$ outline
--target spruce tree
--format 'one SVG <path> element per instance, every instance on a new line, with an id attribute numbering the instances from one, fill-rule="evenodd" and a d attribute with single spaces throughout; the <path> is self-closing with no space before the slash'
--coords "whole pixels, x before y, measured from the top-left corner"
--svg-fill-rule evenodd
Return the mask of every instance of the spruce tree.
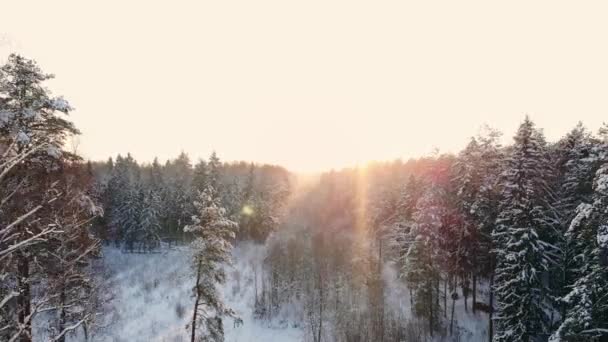
<path id="1" fill-rule="evenodd" d="M 412 291 L 413 299 L 413 310 L 418 316 L 427 319 L 429 332 L 433 336 L 433 332 L 439 329 L 440 325 L 439 313 L 440 309 L 436 284 L 439 280 L 440 274 L 438 269 L 433 261 L 433 247 L 432 243 L 428 237 L 421 234 L 417 234 L 417 228 L 412 229 L 412 241 L 408 250 L 405 256 L 405 262 L 402 274 Z"/>
<path id="2" fill-rule="evenodd" d="M 196 280 L 194 290 L 194 296 L 195 300 L 192 319 L 189 324 L 191 331 L 191 341 L 224 341 L 223 317 L 235 315 L 233 311 L 224 304 L 217 286 L 224 283 L 226 279 L 224 266 L 230 263 L 232 244 L 238 224 L 226 217 L 226 209 L 222 207 L 220 202 L 221 190 L 215 187 L 219 185 L 219 158 L 213 153 L 208 165 L 207 183 L 204 191 L 199 193 L 199 199 L 194 203 L 198 213 L 192 218 L 193 224 L 186 226 L 184 230 L 194 235 L 194 240 L 191 244 L 193 253 L 192 263 Z"/>
<path id="3" fill-rule="evenodd" d="M 514 139 L 514 143 L 505 160 L 505 170 L 503 174 L 503 188 L 498 217 L 493 235 L 497 260 L 494 289 L 497 297 L 496 333 L 492 339 L 496 342 L 532 341 L 548 333 L 550 323 L 549 313 L 552 309 L 549 305 L 547 290 L 543 278 L 550 265 L 551 260 L 550 256 L 555 254 L 554 247 L 546 241 L 553 235 L 555 222 L 550 203 L 551 195 L 548 180 L 551 176 L 551 170 L 542 133 L 536 130 L 531 120 L 527 117 L 520 126 Z"/>
<path id="4" fill-rule="evenodd" d="M 583 203 L 578 206 L 576 214 L 566 233 L 566 238 L 569 245 L 573 246 L 572 263 L 578 267 L 576 280 L 569 287 L 569 291 L 562 299 L 566 308 L 562 322 L 558 329 L 552 334 L 550 341 L 554 342 L 563 341 L 602 341 L 608 338 L 608 198 L 608 163 L 606 163 L 597 171 L 593 186 L 593 194 L 590 203 Z M 603 147 L 600 158 L 606 161 L 606 151 Z"/>
<path id="5" fill-rule="evenodd" d="M 39 308 L 32 305 L 33 294 L 31 288 L 41 279 L 33 265 L 33 261 L 39 261 L 45 257 L 49 247 L 47 234 L 49 230 L 52 210 L 43 204 L 60 197 L 60 192 L 53 189 L 62 164 L 79 159 L 63 149 L 67 137 L 80 133 L 66 115 L 73 109 L 63 97 L 53 97 L 44 84 L 54 76 L 42 72 L 36 62 L 12 53 L 6 63 L 0 69 L 0 143 L 3 161 L 10 160 L 10 165 L 2 164 L 0 196 L 3 200 L 0 218 L 0 240 L 10 236 L 12 252 L 4 255 L 0 261 L 1 266 L 11 272 L 1 274 L 0 298 L 5 298 L 6 290 L 11 294 L 16 293 L 16 304 L 6 312 L 0 313 L 2 320 L 9 322 L 8 327 L 0 326 L 0 337 L 11 336 L 25 342 L 32 339 L 32 320 Z"/>
<path id="6" fill-rule="evenodd" d="M 576 256 L 581 254 L 583 241 L 568 238 L 567 233 L 572 221 L 577 214 L 577 208 L 584 203 L 590 203 L 593 192 L 593 181 L 594 175 L 599 166 L 596 147 L 597 142 L 579 121 L 578 125 L 555 144 L 553 155 L 556 167 L 556 197 L 555 206 L 559 215 L 561 235 L 560 239 L 561 255 L 560 268 L 556 270 L 551 278 L 552 286 L 560 297 L 564 297 L 580 276 L 581 262 Z M 565 306 L 563 301 L 560 305 L 560 314 L 564 315 Z"/>
<path id="7" fill-rule="evenodd" d="M 195 166 L 194 168 L 192 186 L 193 187 L 195 191 L 204 191 L 206 186 L 207 166 L 206 161 L 201 159 Z"/>

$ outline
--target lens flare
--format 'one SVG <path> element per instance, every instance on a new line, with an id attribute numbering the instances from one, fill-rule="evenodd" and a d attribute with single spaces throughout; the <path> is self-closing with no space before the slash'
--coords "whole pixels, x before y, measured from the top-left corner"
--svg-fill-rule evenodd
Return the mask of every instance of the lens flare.
<path id="1" fill-rule="evenodd" d="M 242 209 L 242 214 L 249 216 L 251 216 L 254 212 L 253 208 L 251 206 L 247 205 L 244 205 Z"/>

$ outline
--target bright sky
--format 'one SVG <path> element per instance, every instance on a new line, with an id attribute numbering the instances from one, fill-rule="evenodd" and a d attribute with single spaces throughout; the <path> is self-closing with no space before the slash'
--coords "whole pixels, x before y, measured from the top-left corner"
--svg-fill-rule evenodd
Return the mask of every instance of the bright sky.
<path id="1" fill-rule="evenodd" d="M 159 1 L 139 0 L 74 1 L 5 1 L 0 7 L 0 62 L 13 50 L 37 60 L 44 70 L 58 75 L 50 86 L 54 93 L 63 95 L 77 108 L 72 117 L 82 132 L 79 149 L 87 158 L 100 159 L 129 151 L 139 160 L 174 157 L 183 149 L 195 159 L 216 150 L 224 160 L 248 160 L 281 164 L 295 171 L 314 171 L 376 160 L 425 155 L 436 147 L 442 151 L 458 151 L 484 122 L 503 131 L 509 139 L 526 113 L 554 140 L 581 121 L 595 131 L 608 116 L 608 1 L 385 1 L 327 0 Z"/>

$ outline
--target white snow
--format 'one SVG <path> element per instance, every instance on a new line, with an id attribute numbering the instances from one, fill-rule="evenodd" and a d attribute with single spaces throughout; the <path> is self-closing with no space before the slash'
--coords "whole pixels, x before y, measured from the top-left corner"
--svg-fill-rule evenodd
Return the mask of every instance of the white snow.
<path id="1" fill-rule="evenodd" d="M 608 174 L 600 174 L 596 180 L 596 189 L 595 189 L 597 192 L 604 193 L 608 192 Z"/>
<path id="2" fill-rule="evenodd" d="M 52 100 L 51 104 L 54 109 L 63 112 L 67 112 L 73 109 L 69 104 L 67 100 L 66 100 L 62 97 L 57 97 Z"/>
<path id="3" fill-rule="evenodd" d="M 603 249 L 607 249 L 608 247 L 608 225 L 601 225 L 598 229 L 597 236 L 597 240 L 599 247 Z"/>
<path id="4" fill-rule="evenodd" d="M 26 108 L 23 112 L 23 117 L 26 119 L 31 119 L 35 117 L 37 113 L 33 109 L 29 108 Z"/>
<path id="5" fill-rule="evenodd" d="M 30 139 L 30 138 L 27 134 L 20 130 L 16 136 L 16 140 L 18 143 L 25 144 L 29 143 Z"/>
<path id="6" fill-rule="evenodd" d="M 61 157 L 62 153 L 57 147 L 53 146 L 48 146 L 46 151 L 48 156 L 55 158 L 55 159 L 59 159 Z"/>
<path id="7" fill-rule="evenodd" d="M 165 247 L 160 253 L 143 254 L 125 253 L 115 247 L 104 247 L 102 261 L 105 267 L 105 273 L 98 276 L 106 282 L 106 289 L 103 294 L 108 300 L 105 306 L 105 312 L 98 320 L 99 328 L 93 332 L 90 340 L 97 342 L 127 342 L 149 341 L 168 342 L 189 341 L 189 332 L 187 325 L 192 313 L 193 300 L 191 294 L 194 281 L 190 266 L 190 248 L 184 246 L 170 249 Z M 227 270 L 228 278 L 221 290 L 227 305 L 234 309 L 244 322 L 238 328 L 230 318 L 223 319 L 227 342 L 247 342 L 251 341 L 278 342 L 307 341 L 305 332 L 294 325 L 301 309 L 298 303 L 283 308 L 277 319 L 270 321 L 256 320 L 253 316 L 256 271 L 259 285 L 263 260 L 266 255 L 264 246 L 252 243 L 242 243 L 233 250 L 234 265 Z M 471 309 L 472 301 L 469 297 L 469 310 L 465 311 L 461 292 L 456 302 L 454 328 L 461 341 L 485 341 L 487 332 L 487 314 L 480 312 L 473 314 Z M 386 293 L 386 304 L 407 318 L 411 318 L 409 292 L 405 284 L 397 280 L 397 275 L 392 264 L 387 264 L 384 269 L 383 276 L 387 284 Z M 478 285 L 478 301 L 487 303 L 487 282 Z M 452 303 L 449 299 L 446 321 L 448 328 Z M 68 342 L 81 341 L 83 336 L 68 336 Z"/>
<path id="8" fill-rule="evenodd" d="M 12 118 L 13 118 L 14 114 L 13 112 L 6 110 L 0 110 L 0 128 L 1 128 L 7 125 Z"/>
<path id="9" fill-rule="evenodd" d="M 576 215 L 571 222 L 568 231 L 570 233 L 574 232 L 580 225 L 582 221 L 588 218 L 589 218 L 593 211 L 593 206 L 590 204 L 586 203 L 582 203 L 580 204 L 579 204 L 576 210 L 577 214 Z"/>
<path id="10" fill-rule="evenodd" d="M 110 310 L 102 323 L 106 326 L 102 331 L 93 337 L 93 341 L 130 341 L 189 341 L 189 331 L 186 326 L 192 313 L 193 301 L 191 294 L 194 279 L 191 273 L 189 247 L 180 247 L 155 254 L 133 254 L 123 253 L 115 248 L 104 248 L 104 262 L 108 270 L 108 280 L 113 298 L 108 304 Z M 230 318 L 223 319 L 227 342 L 263 341 L 278 342 L 302 341 L 302 330 L 288 326 L 280 328 L 278 322 L 263 322 L 255 320 L 252 316 L 254 302 L 253 267 L 263 259 L 262 246 L 251 244 L 244 244 L 235 248 L 233 252 L 235 263 L 228 271 L 228 280 L 222 290 L 227 305 L 234 309 L 243 321 L 241 327 L 236 327 Z"/>

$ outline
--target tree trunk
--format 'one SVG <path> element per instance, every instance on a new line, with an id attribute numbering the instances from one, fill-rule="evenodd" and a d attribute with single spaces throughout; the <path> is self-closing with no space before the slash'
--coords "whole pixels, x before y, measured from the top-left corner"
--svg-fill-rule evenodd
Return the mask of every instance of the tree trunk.
<path id="1" fill-rule="evenodd" d="M 323 290 L 323 285 L 321 277 L 321 275 L 319 275 L 319 292 L 320 296 L 319 301 L 319 327 L 317 341 L 321 342 L 322 331 L 323 313 L 323 304 L 324 300 L 323 295 L 324 297 Z"/>
<path id="2" fill-rule="evenodd" d="M 455 305 L 455 301 L 456 301 L 454 297 L 452 299 L 451 319 L 450 320 L 450 335 L 454 334 L 453 333 L 453 325 L 454 319 Z"/>
<path id="3" fill-rule="evenodd" d="M 66 313 L 65 308 L 66 300 L 65 287 L 63 284 L 62 287 L 60 297 L 60 302 L 61 306 L 60 310 L 59 331 L 60 332 L 62 332 L 66 325 Z M 65 334 L 60 337 L 61 338 L 57 341 L 59 342 L 65 342 Z"/>
<path id="4" fill-rule="evenodd" d="M 448 318 L 447 317 L 447 297 L 448 293 L 447 288 L 448 278 L 447 275 L 444 281 L 444 317 Z"/>
<path id="5" fill-rule="evenodd" d="M 490 277 L 490 289 L 489 287 L 490 295 L 489 302 L 490 308 L 489 312 L 488 333 L 488 342 L 492 342 L 493 336 L 493 318 L 494 296 L 493 287 L 494 275 L 492 270 L 492 273 Z"/>
<path id="6" fill-rule="evenodd" d="M 477 277 L 476 273 L 473 273 L 472 280 L 473 284 L 472 282 L 472 310 L 475 315 L 476 310 L 475 307 L 476 300 L 477 284 Z"/>
<path id="7" fill-rule="evenodd" d="M 469 292 L 468 281 L 468 277 L 465 275 L 462 280 L 462 286 L 463 298 L 464 302 L 465 312 L 468 312 L 468 296 Z"/>
<path id="8" fill-rule="evenodd" d="M 382 256 L 383 258 L 382 249 L 382 240 L 379 236 L 378 239 L 379 248 L 378 255 L 378 277 L 377 290 L 378 294 L 376 300 L 378 301 L 379 309 L 379 328 L 380 342 L 383 342 L 384 338 L 384 303 L 382 275 Z"/>
<path id="9" fill-rule="evenodd" d="M 194 307 L 192 322 L 191 338 L 191 342 L 195 342 L 196 330 L 196 325 L 197 315 L 200 298 L 199 290 L 200 282 L 201 262 L 199 259 L 197 270 L 197 277 L 195 289 L 195 295 L 196 297 Z"/>
<path id="10" fill-rule="evenodd" d="M 439 275 L 435 283 L 435 288 L 436 294 L 435 299 L 437 308 L 440 309 L 440 281 Z M 441 314 L 438 311 L 437 315 Z"/>
<path id="11" fill-rule="evenodd" d="M 433 302 L 433 296 L 432 291 L 433 293 L 433 289 L 432 286 L 429 290 L 429 331 L 431 338 L 433 335 L 433 310 L 434 312 L 433 307 L 434 307 Z"/>
<path id="12" fill-rule="evenodd" d="M 26 256 L 20 255 L 18 262 L 18 287 L 19 291 L 18 304 L 18 321 L 20 325 L 24 327 L 24 329 L 20 337 L 20 342 L 31 342 L 31 316 L 31 295 L 29 279 L 29 261 Z"/>
<path id="13" fill-rule="evenodd" d="M 408 287 L 409 292 L 410 296 L 410 309 L 413 314 L 414 311 L 414 298 L 413 291 L 411 287 Z"/>

